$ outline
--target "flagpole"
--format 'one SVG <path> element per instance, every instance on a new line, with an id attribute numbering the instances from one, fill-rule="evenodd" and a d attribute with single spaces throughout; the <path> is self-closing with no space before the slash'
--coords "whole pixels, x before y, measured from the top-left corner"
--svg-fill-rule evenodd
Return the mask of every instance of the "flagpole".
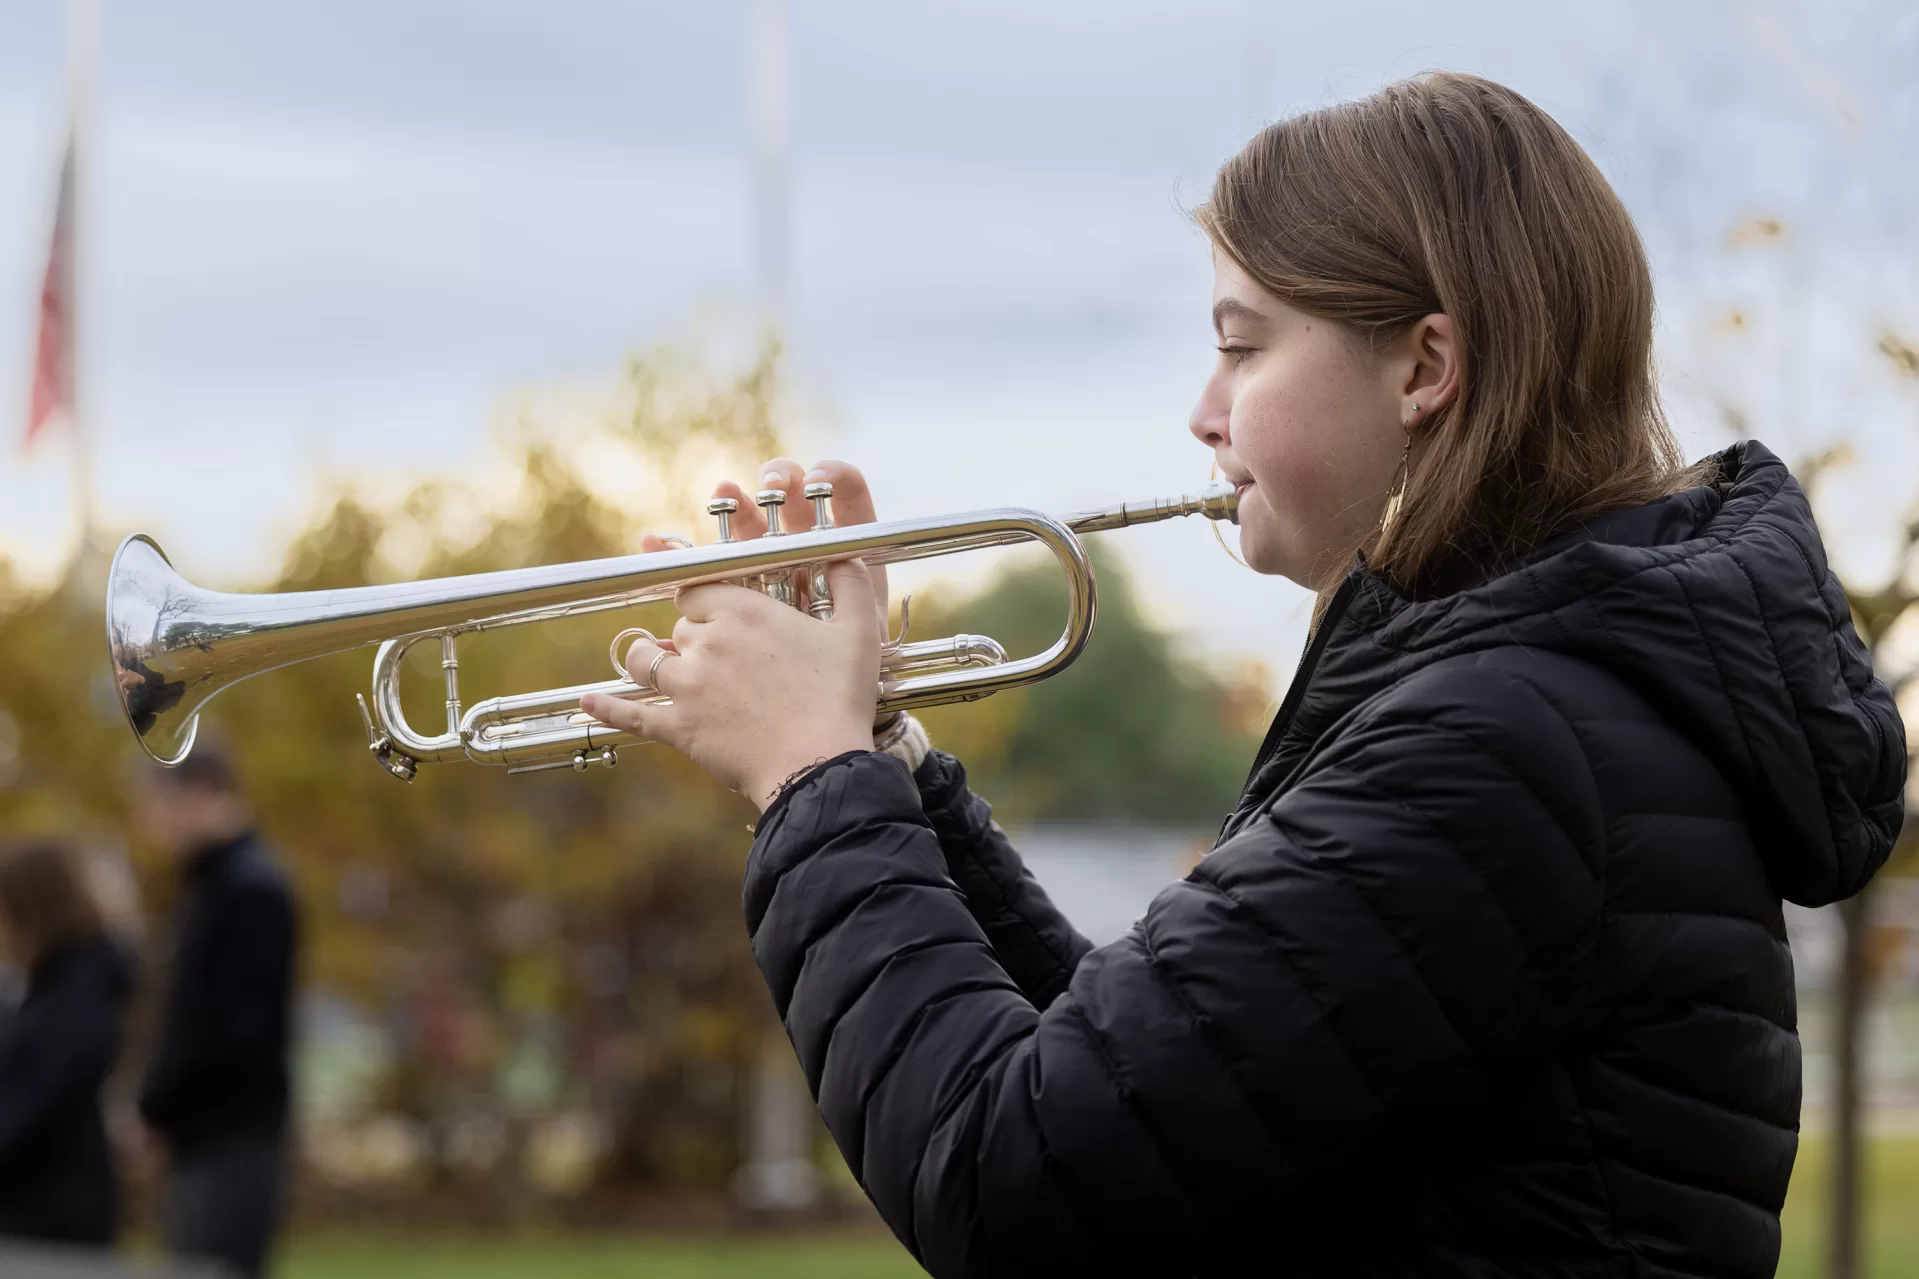
<path id="1" fill-rule="evenodd" d="M 748 36 L 748 86 L 752 157 L 752 214 L 757 302 L 761 325 L 777 334 L 786 321 L 789 283 L 790 227 L 788 153 L 788 81 L 785 0 L 750 0 Z"/>
<path id="2" fill-rule="evenodd" d="M 747 0 L 747 80 L 754 273 L 759 339 L 783 341 L 790 299 L 791 222 L 788 112 L 789 86 L 786 0 Z M 761 1039 L 743 1101 L 743 1164 L 733 1180 L 736 1197 L 749 1209 L 781 1211 L 807 1208 L 819 1199 L 822 1187 L 811 1156 L 816 1121 L 812 1099 L 786 1036 L 770 1031 Z"/>
<path id="3" fill-rule="evenodd" d="M 93 134 L 99 31 L 98 0 L 68 0 L 68 103 L 73 192 L 68 246 L 65 317 L 68 370 L 70 454 L 73 516 L 79 526 L 71 573 L 76 590 L 90 591 L 97 573 L 94 522 L 94 467 L 88 351 L 83 343 L 82 292 L 89 286 L 93 229 Z"/>

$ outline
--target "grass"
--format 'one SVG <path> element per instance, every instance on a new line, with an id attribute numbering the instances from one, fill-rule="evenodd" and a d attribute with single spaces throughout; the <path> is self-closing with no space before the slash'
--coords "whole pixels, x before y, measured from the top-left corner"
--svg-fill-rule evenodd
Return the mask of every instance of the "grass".
<path id="1" fill-rule="evenodd" d="M 1872 1140 L 1867 1145 L 1865 1279 L 1911 1279 L 1919 1274 L 1919 1136 L 1905 1135 Z M 1827 1143 L 1814 1137 L 1803 1139 L 1783 1219 L 1783 1243 L 1779 1279 L 1813 1279 L 1826 1273 L 1828 1173 Z"/>
<path id="2" fill-rule="evenodd" d="M 277 1272 L 277 1279 L 521 1279 L 823 1279 L 911 1279 L 925 1274 L 889 1235 L 809 1235 L 738 1240 L 608 1235 L 536 1236 L 495 1240 L 472 1237 L 352 1236 L 302 1241 L 289 1250 Z"/>
<path id="3" fill-rule="evenodd" d="M 511 1237 L 408 1235 L 318 1235 L 294 1241 L 278 1270 L 279 1279 L 743 1279 L 904 1279 L 923 1274 L 900 1247 L 886 1235 L 846 1233 L 732 1239 L 590 1234 Z M 1869 1145 L 1866 1279 L 1908 1279 L 1919 1274 L 1919 1135 L 1882 1138 Z M 1827 1150 L 1821 1139 L 1803 1142 L 1786 1211 L 1780 1279 L 1815 1279 L 1824 1274 Z"/>

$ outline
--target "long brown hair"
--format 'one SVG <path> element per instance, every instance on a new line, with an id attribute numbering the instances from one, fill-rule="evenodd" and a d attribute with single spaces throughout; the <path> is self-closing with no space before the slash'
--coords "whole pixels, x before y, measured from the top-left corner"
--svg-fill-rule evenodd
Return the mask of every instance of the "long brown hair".
<path id="1" fill-rule="evenodd" d="M 47 839 L 23 840 L 0 849 L 0 924 L 4 924 L 7 946 L 14 960 L 29 968 L 55 947 L 68 941 L 100 934 L 104 926 L 73 849 L 65 843 Z"/>
<path id="2" fill-rule="evenodd" d="M 1589 157 L 1559 125 L 1522 95 L 1469 74 L 1432 73 L 1388 86 L 1368 98 L 1302 114 L 1267 127 L 1223 167 L 1197 218 L 1216 246 L 1265 289 L 1295 308 L 1346 327 L 1362 341 L 1384 342 L 1429 313 L 1451 316 L 1463 352 L 1462 381 L 1457 399 L 1420 423 L 1394 517 L 1362 546 L 1371 567 L 1404 590 L 1452 590 L 1515 561 L 1549 537 L 1607 510 L 1640 504 L 1692 484 L 1658 401 L 1652 364 L 1653 291 L 1645 254 L 1629 214 Z"/>

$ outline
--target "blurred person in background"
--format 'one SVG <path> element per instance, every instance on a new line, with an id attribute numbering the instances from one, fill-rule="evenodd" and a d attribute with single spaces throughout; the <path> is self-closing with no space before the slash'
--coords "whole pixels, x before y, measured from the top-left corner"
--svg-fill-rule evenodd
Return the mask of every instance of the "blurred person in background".
<path id="1" fill-rule="evenodd" d="M 119 1056 L 127 1001 L 133 985 L 131 961 L 105 929 L 74 850 L 58 840 L 32 840 L 0 849 L 0 928 L 8 957 L 27 973 L 25 996 L 18 1009 L 0 1019 L 0 1236 L 54 1243 L 107 1246 L 113 1242 L 119 1220 L 119 1191 L 103 1116 L 101 1091 Z"/>
<path id="2" fill-rule="evenodd" d="M 140 789 L 139 816 L 149 836 L 170 853 L 179 871 L 179 893 L 172 919 L 172 974 L 156 1045 L 137 1103 L 168 1164 L 163 1220 L 168 1247 L 179 1257 L 220 1260 L 247 1277 L 262 1274 L 281 1213 L 287 1171 L 291 1046 L 297 918 L 288 878 L 260 836 L 230 755 L 216 743 L 201 742 L 179 767 L 152 772 Z"/>
<path id="3" fill-rule="evenodd" d="M 1306 655 L 1213 850 L 1120 940 L 1096 949 L 1056 910 L 952 759 L 906 714 L 877 723 L 885 579 L 849 561 L 828 566 L 834 616 L 826 622 L 734 584 L 685 589 L 670 643 L 635 642 L 626 668 L 670 702 L 583 698 L 588 714 L 681 750 L 762 808 L 742 894 L 754 953 L 835 1140 L 893 1231 L 934 1275 L 1648 1276 L 1765 1279 L 1775 1273 L 1802 1098 L 1794 977 L 1780 899 L 1821 906 L 1859 893 L 1884 862 L 1900 828 L 1907 759 L 1902 719 L 1859 639 L 1805 495 L 1776 455 L 1750 440 L 1690 466 L 1680 457 L 1655 393 L 1652 278 L 1631 217 L 1577 142 L 1520 94 L 1474 76 L 1431 74 L 1267 127 L 1225 165 L 1198 218 L 1213 247 L 1216 360 L 1188 427 L 1237 491 L 1243 560 L 1320 596 Z M 759 472 L 809 527 L 800 486 L 828 479 L 841 525 L 874 518 L 858 471 L 778 460 Z M 735 536 L 765 531 L 744 509 Z"/>

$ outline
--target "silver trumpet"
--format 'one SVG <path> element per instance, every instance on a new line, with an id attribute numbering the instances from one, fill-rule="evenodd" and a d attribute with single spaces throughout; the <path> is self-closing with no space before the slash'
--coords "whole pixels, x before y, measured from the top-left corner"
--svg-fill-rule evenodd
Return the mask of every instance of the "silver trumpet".
<path id="1" fill-rule="evenodd" d="M 989 637 L 968 635 L 906 643 L 907 605 L 903 600 L 901 633 L 884 647 L 878 706 L 884 712 L 974 699 L 1055 676 L 1074 661 L 1089 639 L 1095 619 L 1095 580 L 1080 535 L 1192 515 L 1236 522 L 1237 494 L 1225 484 L 1170 500 L 1125 503 L 1062 518 L 1016 508 L 836 527 L 828 514 L 831 485 L 811 483 L 803 492 L 815 509 L 816 528 L 791 535 L 780 530 L 784 491 L 770 488 L 756 495 L 769 523 L 766 537 L 736 542 L 730 529 L 737 502 L 717 499 L 706 508 L 719 521 L 717 544 L 399 584 L 296 593 L 236 594 L 200 589 L 179 576 L 153 539 L 136 533 L 119 546 L 109 574 L 105 619 L 116 687 L 130 725 L 146 753 L 163 765 L 179 764 L 191 750 L 201 709 L 221 691 L 254 674 L 376 643 L 371 696 L 359 698 L 372 754 L 392 775 L 410 781 L 421 763 L 463 758 L 520 771 L 616 763 L 619 746 L 642 740 L 593 720 L 578 708 L 582 694 L 600 693 L 637 701 L 667 699 L 624 675 L 623 642 L 643 631 L 622 631 L 609 649 L 617 679 L 490 698 L 464 709 L 458 682 L 457 639 L 466 634 L 671 599 L 683 587 L 724 581 L 745 584 L 824 618 L 832 613 L 823 565 L 853 556 L 878 566 L 1033 541 L 1050 550 L 1068 580 L 1068 618 L 1060 637 L 1042 653 L 1013 660 Z M 445 691 L 445 730 L 429 736 L 409 725 L 401 709 L 399 681 L 403 657 L 418 643 L 439 644 Z"/>

